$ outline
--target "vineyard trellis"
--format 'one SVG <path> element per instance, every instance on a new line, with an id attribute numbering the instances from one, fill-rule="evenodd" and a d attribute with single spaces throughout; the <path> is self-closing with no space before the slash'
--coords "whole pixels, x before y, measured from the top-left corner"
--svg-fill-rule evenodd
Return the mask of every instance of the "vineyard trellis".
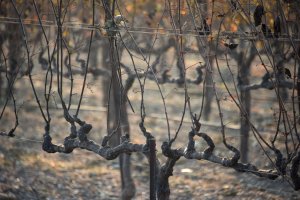
<path id="1" fill-rule="evenodd" d="M 86 149 L 108 160 L 119 159 L 122 185 L 122 199 L 132 199 L 135 194 L 135 186 L 131 174 L 130 154 L 138 152 L 143 154 L 149 159 L 150 173 L 150 199 L 170 199 L 169 179 L 178 160 L 183 159 L 205 160 L 242 172 L 246 172 L 272 180 L 281 177 L 296 190 L 300 189 L 299 167 L 300 163 L 300 136 L 298 131 L 300 120 L 300 70 L 299 66 L 300 50 L 300 2 L 296 0 L 292 1 L 204 0 L 157 0 L 149 3 L 133 1 L 112 0 L 68 1 L 57 0 L 39 1 L 0 1 L 1 59 L 0 73 L 1 107 L 0 123 L 5 118 L 4 112 L 13 112 L 15 119 L 13 127 L 1 127 L 0 136 L 14 137 L 19 123 L 19 111 L 22 105 L 18 105 L 19 91 L 15 86 L 18 79 L 26 78 L 44 124 L 42 149 L 49 153 L 71 153 L 76 149 Z M 107 106 L 107 131 L 101 142 L 92 141 L 89 136 L 94 126 L 80 116 L 86 91 L 90 88 L 88 80 L 91 74 L 96 82 L 101 79 L 103 100 Z M 275 98 L 273 106 L 277 109 L 272 130 L 275 134 L 269 135 L 262 134 L 251 117 L 251 94 L 259 89 L 272 91 Z M 149 85 L 154 85 L 160 96 L 159 102 L 165 128 L 160 150 L 165 159 L 164 163 L 156 157 L 155 144 L 156 133 L 152 132 L 148 122 L 149 110 Z M 228 99 L 240 117 L 240 148 L 230 143 L 222 98 Z M 69 134 L 65 135 L 62 145 L 53 143 L 51 131 L 53 126 L 51 109 L 53 102 L 63 115 L 62 119 L 69 127 Z M 176 127 L 171 127 L 170 122 L 175 115 L 169 112 L 167 97 L 172 92 L 166 93 L 163 85 L 174 85 L 183 91 Z M 215 154 L 217 146 L 209 130 L 203 130 L 207 116 L 216 111 L 216 115 L 223 146 L 227 151 L 226 156 Z M 260 159 L 267 159 L 271 164 L 270 169 L 263 169 L 252 163 L 248 158 L 249 135 L 255 139 L 264 154 Z M 133 143 L 129 126 L 139 126 L 140 132 L 144 137 L 144 143 Z M 256 79 L 261 83 L 253 83 L 251 75 L 252 66 L 255 60 L 259 65 L 261 74 Z M 197 91 L 201 96 L 200 101 L 192 101 L 191 86 L 197 86 Z M 139 124 L 129 124 L 129 111 L 139 115 Z M 203 140 L 207 146 L 201 152 L 196 145 L 197 140 Z M 179 136 L 185 138 L 185 145 L 179 147 L 175 144 Z M 133 103 L 131 98 L 134 84 L 138 88 L 133 93 L 139 101 Z M 183 122 L 191 125 L 189 130 L 183 129 Z M 102 52 L 102 61 L 99 66 L 97 59 Z M 147 12 L 142 12 L 144 3 L 147 7 Z M 215 109 L 211 108 L 213 101 Z"/>

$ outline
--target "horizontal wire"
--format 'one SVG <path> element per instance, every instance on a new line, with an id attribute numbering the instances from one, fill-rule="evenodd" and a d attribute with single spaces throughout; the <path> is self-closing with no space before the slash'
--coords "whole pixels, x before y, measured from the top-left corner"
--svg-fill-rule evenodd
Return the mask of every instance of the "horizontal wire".
<path id="1" fill-rule="evenodd" d="M 163 36 L 186 36 L 190 37 L 207 38 L 214 40 L 218 34 L 218 32 L 214 32 L 210 34 L 205 35 L 201 35 L 193 33 L 184 33 L 170 32 L 171 31 L 175 31 L 180 29 L 162 29 L 160 30 L 169 31 L 169 32 L 159 32 L 159 30 L 161 29 L 156 29 L 155 28 L 156 32 L 131 30 L 127 28 L 125 29 L 121 29 L 117 31 L 124 32 L 125 32 L 137 34 L 158 35 Z M 267 38 L 259 36 L 260 35 L 255 36 L 244 33 L 233 32 L 227 31 L 223 31 L 219 34 L 218 38 L 221 39 L 226 39 L 230 36 L 231 39 L 250 40 L 264 40 L 271 41 L 269 40 L 284 41 L 290 41 L 291 39 L 295 42 L 299 42 L 300 38 L 289 38 L 288 34 L 287 37 L 273 38 Z M 75 29 L 86 30 L 92 31 L 92 30 L 96 31 L 103 27 L 89 25 L 86 27 L 82 26 L 66 25 L 62 25 L 63 28 Z M 13 24 L 18 24 L 21 22 L 7 21 L 0 20 L 0 23 Z M 26 25 L 41 26 L 39 23 L 31 23 L 23 22 L 24 25 Z M 57 27 L 57 25 L 53 24 L 43 24 L 42 26 L 44 27 Z M 197 32 L 194 30 L 187 30 L 187 32 Z M 103 37 L 109 37 L 102 34 L 100 35 Z M 140 27 L 140 29 L 145 29 L 145 27 Z M 260 32 L 255 32 L 252 34 L 256 34 Z M 139 30 L 139 27 L 135 27 L 134 29 L 138 28 Z"/>
<path id="2" fill-rule="evenodd" d="M 82 105 L 81 107 L 81 111 L 90 112 L 107 112 L 107 107 L 103 106 L 98 106 Z M 211 123 L 208 121 L 204 122 L 204 121 L 200 123 L 204 126 L 211 126 L 213 127 L 220 128 L 222 127 L 218 124 Z M 165 118 L 157 114 L 150 114 L 146 116 L 151 119 L 163 119 Z M 49 111 L 57 111 L 57 109 L 62 109 L 62 105 L 60 104 L 56 104 L 56 108 L 55 106 L 51 106 L 49 107 Z M 226 128 L 232 130 L 239 130 L 239 128 L 235 127 L 238 125 L 227 125 L 231 123 L 227 123 Z M 37 105 L 33 104 L 27 104 L 28 109 L 29 108 L 33 108 L 35 109 L 39 108 Z M 179 122 L 181 120 L 179 119 L 173 118 L 169 118 L 168 117 L 169 121 L 175 122 Z M 127 113 L 131 116 L 135 117 L 139 117 L 138 115 L 131 113 Z M 71 106 L 70 110 L 76 110 L 76 106 Z M 264 130 L 264 132 L 271 132 L 274 130 Z M 188 121 L 184 120 L 183 123 L 190 123 L 190 121 Z M 12 105 L 10 104 L 9 104 L 10 106 Z M 25 107 L 27 107 L 26 106 L 22 106 Z"/>
<path id="3" fill-rule="evenodd" d="M 207 38 L 209 36 L 201 36 L 194 34 L 185 34 L 169 33 L 153 32 L 141 31 L 129 30 L 125 30 L 127 32 L 133 33 L 146 34 L 151 34 L 169 35 L 187 36 L 191 36 Z M 84 27 L 78 27 L 77 28 L 78 24 L 72 23 L 65 23 L 71 25 L 65 25 L 62 27 L 79 29 L 88 30 L 95 30 L 99 28 L 93 27 L 88 27 L 90 26 Z M 54 22 L 52 21 L 48 21 L 44 20 L 44 22 L 50 23 L 48 24 L 43 24 L 43 26 L 56 27 L 58 26 L 54 24 L 49 24 Z M 40 26 L 40 24 L 35 24 L 27 22 L 27 20 L 24 20 L 24 24 L 29 25 L 35 25 Z M 150 30 L 157 30 L 155 31 L 162 30 L 167 30 L 168 32 L 168 29 L 162 29 L 164 28 L 159 29 L 155 28 L 148 28 L 149 31 Z M 10 21 L 4 22 L 6 21 L 2 21 L 2 22 L 7 23 L 12 23 L 19 24 L 19 22 L 14 22 Z M 146 27 L 134 27 L 137 29 L 147 29 Z M 279 38 L 282 39 L 287 39 L 289 42 L 289 39 L 287 38 Z M 237 34 L 232 32 L 232 33 L 229 34 Z M 121 31 L 125 31 L 123 30 L 121 30 Z M 16 19 L 18 19 L 17 17 Z M 174 31 L 173 29 L 172 31 Z M 251 38 L 253 38 L 252 36 Z M 1 20 L 0 22 L 1 23 Z M 297 40 L 298 42 L 298 39 Z"/>
<path id="4" fill-rule="evenodd" d="M 37 140 L 29 138 L 15 136 L 14 135 L 13 139 L 20 140 L 26 142 L 24 141 L 28 142 L 26 141 L 38 143 L 43 143 L 43 141 L 41 140 Z"/>
<path id="5" fill-rule="evenodd" d="M 126 29 L 127 30 L 120 30 L 120 32 L 124 31 L 130 33 L 144 34 L 148 34 L 168 36 L 189 36 L 205 38 L 211 37 L 211 35 L 206 35 L 202 36 L 198 34 L 191 34 L 171 32 L 166 33 L 164 32 L 157 32 L 160 30 L 155 28 L 156 32 L 143 31 L 143 30 L 139 31 Z M 266 41 L 266 38 L 261 38 L 257 36 L 247 36 L 246 38 L 244 33 L 240 34 L 235 33 L 231 32 L 233 33 L 229 33 L 233 36 L 230 38 L 235 39 L 254 40 L 254 39 L 259 40 L 265 39 Z M 63 28 L 68 28 L 84 30 L 99 30 L 99 28 L 95 27 L 77 27 L 77 25 L 73 25 L 72 24 L 68 25 L 64 25 Z M 23 138 L 19 137 L 18 140 L 29 141 L 35 142 L 42 143 L 43 141 L 34 140 L 26 138 Z M 286 41 L 290 41 L 290 38 L 279 38 L 275 40 Z M 10 24 L 19 24 L 19 22 L 3 21 L 2 22 Z M 33 25 L 40 26 L 40 24 L 36 24 L 30 23 L 24 21 L 25 26 L 26 25 Z M 57 27 L 57 25 L 49 24 L 43 24 L 43 26 L 53 27 Z M 219 37 L 220 39 L 229 37 L 227 36 L 229 35 L 220 35 Z M 293 37 L 293 41 L 300 41 L 300 39 L 294 39 Z M 161 30 L 168 31 L 167 29 L 163 29 Z M 195 29 L 191 31 L 195 32 Z M 145 31 L 145 28 L 140 28 L 144 29 Z M 177 30 L 173 30 L 171 31 L 175 31 Z"/>

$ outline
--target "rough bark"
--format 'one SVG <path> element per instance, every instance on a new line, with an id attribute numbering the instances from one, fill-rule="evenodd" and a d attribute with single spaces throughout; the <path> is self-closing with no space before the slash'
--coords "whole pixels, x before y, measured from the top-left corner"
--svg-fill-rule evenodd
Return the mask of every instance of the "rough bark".
<path id="1" fill-rule="evenodd" d="M 250 118 L 251 106 L 251 95 L 250 90 L 244 90 L 240 89 L 240 94 L 241 102 L 243 110 L 241 110 L 240 115 L 241 115 L 240 122 L 240 146 L 241 158 L 241 162 L 246 163 L 248 160 L 248 149 L 249 137 L 250 125 L 248 119 Z M 254 58 L 255 58 L 255 54 L 254 52 L 255 50 L 252 46 L 249 54 L 245 56 L 243 52 L 239 53 L 239 55 L 237 59 L 237 63 L 239 68 L 238 77 L 239 85 L 243 86 L 244 85 L 249 85 L 250 83 L 249 77 L 251 64 Z"/>
<path id="2" fill-rule="evenodd" d="M 122 195 L 122 199 L 130 199 L 134 196 L 136 191 L 135 187 L 134 182 L 131 175 L 131 167 L 130 154 L 120 154 L 120 168 L 122 176 L 122 190 L 123 188 Z M 127 106 L 126 100 L 127 94 L 127 90 L 124 91 L 122 106 L 121 107 L 121 126 L 123 135 L 127 135 L 129 139 L 130 130 L 130 127 L 128 119 Z M 132 82 L 132 84 L 134 80 L 133 78 Z"/>
<path id="3" fill-rule="evenodd" d="M 13 79 L 18 68 L 23 61 L 21 53 L 23 51 L 19 50 L 23 47 L 21 46 L 20 45 L 21 35 L 20 26 L 17 24 L 7 24 L 7 30 L 9 33 L 7 36 L 8 46 L 9 54 L 8 52 L 9 58 L 8 56 L 9 69 L 8 69 L 11 73 L 8 74 L 9 78 L 9 80 L 12 80 Z M 9 95 L 12 88 L 8 87 L 8 84 L 6 90 L 6 95 Z M 21 68 L 21 70 L 28 70 L 23 68 Z"/>
<path id="4" fill-rule="evenodd" d="M 204 120 L 208 121 L 211 111 L 212 105 L 211 107 L 214 97 L 214 92 L 212 87 L 213 83 L 213 76 L 212 78 L 213 72 L 213 56 L 210 56 L 211 50 L 214 49 L 212 45 L 213 45 L 212 42 L 207 39 L 206 42 L 207 45 L 204 51 L 204 58 L 206 63 L 208 62 L 210 63 L 210 67 L 206 66 L 206 74 L 204 78 L 205 80 L 205 91 L 204 104 L 203 114 Z M 200 16 L 204 19 L 208 18 L 206 17 L 211 13 L 208 13 L 211 8 L 209 8 L 210 3 L 209 5 L 210 0 L 197 0 L 199 7 L 200 5 L 201 13 L 207 13 L 206 15 Z M 203 48 L 199 40 L 197 40 L 198 48 L 199 48 L 199 52 L 203 51 Z"/>
<path id="5" fill-rule="evenodd" d="M 213 82 L 212 73 L 213 67 L 212 63 L 212 59 L 209 60 L 209 61 L 211 64 L 211 71 L 208 71 L 205 76 L 205 94 L 204 105 L 203 114 L 204 120 L 208 121 L 211 111 L 212 105 L 211 107 L 214 97 L 214 93 L 212 88 Z"/>
<path id="6" fill-rule="evenodd" d="M 107 40 L 103 40 L 102 50 L 102 54 L 101 67 L 105 68 L 104 69 L 104 70 L 111 71 L 110 66 L 110 60 L 108 59 L 109 57 L 109 51 L 106 50 L 109 49 L 109 42 Z M 110 76 L 102 76 L 101 79 L 102 84 L 103 96 L 102 101 L 104 105 L 106 105 L 108 104 L 109 96 L 109 92 L 110 80 L 111 80 Z"/>
<path id="7" fill-rule="evenodd" d="M 119 72 L 119 60 L 117 50 L 115 47 L 115 32 L 110 33 L 107 29 L 109 37 L 108 45 L 109 51 L 105 48 L 103 50 L 103 63 L 110 68 L 111 72 L 111 79 L 104 79 L 103 82 L 107 86 L 104 90 L 104 94 L 111 94 L 108 96 L 104 96 L 104 100 L 109 104 L 108 115 L 108 135 L 113 134 L 109 141 L 110 146 L 114 147 L 119 145 L 121 136 L 125 134 L 129 136 L 129 127 L 127 109 L 126 102 L 127 98 L 127 94 L 124 94 L 121 77 L 118 72 Z M 135 194 L 135 188 L 133 180 L 131 176 L 130 163 L 130 154 L 120 154 L 119 159 L 121 180 L 122 186 L 122 199 L 127 200 L 132 199 Z M 112 5 L 112 12 L 106 8 L 110 8 L 110 4 L 109 1 L 103 1 L 106 5 L 105 13 L 106 15 L 105 20 L 112 20 L 112 16 L 114 15 L 114 5 Z M 126 128 L 121 128 L 125 126 Z"/>
<path id="8" fill-rule="evenodd" d="M 241 113 L 240 128 L 240 141 L 241 161 L 243 162 L 247 162 L 248 160 L 248 146 L 250 126 L 248 121 L 243 112 Z M 251 96 L 250 91 L 242 91 L 240 92 L 241 102 L 245 110 L 248 114 L 248 116 L 250 115 L 251 103 Z M 246 73 L 245 75 L 241 76 L 243 80 L 243 83 L 248 84 L 249 84 L 249 79 Z M 248 67 L 244 66 L 242 67 L 243 70 L 247 70 Z M 245 67 L 246 69 L 244 69 L 243 68 Z"/>

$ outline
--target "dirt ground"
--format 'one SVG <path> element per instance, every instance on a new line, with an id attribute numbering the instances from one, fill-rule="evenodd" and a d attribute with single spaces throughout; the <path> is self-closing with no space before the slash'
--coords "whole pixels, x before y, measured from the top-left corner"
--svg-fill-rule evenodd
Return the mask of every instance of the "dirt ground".
<path id="1" fill-rule="evenodd" d="M 92 153 L 79 149 L 68 155 L 60 154 L 49 154 L 41 150 L 43 130 L 43 121 L 29 91 L 26 96 L 17 96 L 18 111 L 20 125 L 16 132 L 16 138 L 0 137 L 0 199 L 45 199 L 50 200 L 63 199 L 67 200 L 76 199 L 98 199 L 105 200 L 120 199 L 120 182 L 118 160 L 108 161 Z M 300 199 L 300 193 L 294 191 L 288 183 L 280 178 L 274 181 L 263 179 L 247 173 L 240 173 L 206 161 L 186 160 L 182 158 L 178 162 L 170 179 L 171 199 L 180 200 L 206 200 L 223 199 L 227 200 L 236 199 L 275 200 Z M 100 142 L 102 137 L 106 134 L 105 106 L 99 103 L 101 98 L 98 92 L 101 88 L 97 85 L 90 84 L 83 102 L 82 110 L 80 114 L 81 118 L 89 123 L 93 124 L 93 129 L 90 137 L 94 140 Z M 159 99 L 159 94 L 156 90 L 145 94 L 146 105 L 152 105 L 146 108 L 148 112 L 146 126 L 157 139 L 158 157 L 163 161 L 159 148 L 162 141 L 166 140 L 166 127 L 160 103 L 150 104 L 155 98 Z M 141 154 L 132 154 L 132 170 L 137 190 L 135 198 L 139 200 L 149 199 L 149 171 L 147 161 Z M 174 92 L 173 88 L 167 86 L 162 88 L 165 93 L 170 93 L 166 99 L 172 131 L 177 127 L 182 109 L 182 89 L 178 89 Z M 224 109 L 224 118 L 227 125 L 228 141 L 238 146 L 239 135 L 238 128 L 238 121 L 239 115 L 232 106 L 232 101 L 227 101 L 224 96 L 222 104 Z M 68 136 L 69 126 L 64 121 L 59 105 L 53 103 L 51 111 L 52 115 L 52 123 L 51 132 L 54 143 L 62 143 L 64 137 Z M 212 136 L 217 146 L 215 153 L 222 155 L 224 149 L 215 119 L 217 119 L 216 105 L 214 105 L 210 122 L 204 123 L 203 130 Z M 268 104 L 255 104 L 253 111 L 253 117 L 257 119 L 257 127 L 272 127 L 272 119 L 259 120 L 260 113 L 272 112 L 272 105 Z M 268 166 L 268 162 L 255 141 L 251 140 L 250 151 L 250 161 L 263 167 Z M 138 143 L 145 143 L 138 128 L 139 115 L 130 113 L 132 141 Z M 0 124 L 1 131 L 13 125 L 14 119 L 12 108 L 8 107 Z M 190 124 L 185 122 L 175 146 L 185 147 Z M 134 91 L 138 86 L 134 86 L 130 95 L 134 108 L 138 110 L 138 96 Z M 22 86 L 27 80 L 19 80 L 16 85 L 16 94 L 22 90 Z M 190 97 L 194 104 L 201 99 L 201 95 L 195 95 Z M 205 144 L 197 140 L 197 147 L 201 148 Z M 195 86 L 191 92 L 199 90 Z"/>
<path id="2" fill-rule="evenodd" d="M 34 132 L 28 128 L 24 134 L 30 133 L 32 140 L 27 140 L 20 136 L 16 136 L 16 138 L 1 138 L 0 143 L 0 199 L 99 199 L 119 199 L 120 189 L 120 181 L 118 169 L 118 160 L 107 161 L 102 158 L 84 150 L 77 150 L 71 154 L 67 155 L 61 154 L 47 154 L 41 150 L 41 133 Z M 204 161 L 199 161 L 187 160 L 181 159 L 175 167 L 174 173 L 170 180 L 172 194 L 170 199 L 229 199 L 277 199 L 300 199 L 300 193 L 292 190 L 290 186 L 284 181 L 280 179 L 273 181 L 268 180 L 247 174 L 242 174 L 215 164 Z M 149 171 L 146 158 L 139 154 L 132 154 L 132 166 L 133 176 L 137 189 L 137 193 L 135 199 L 149 199 L 148 195 L 149 187 Z M 28 121 L 27 127 L 31 127 L 31 123 L 37 123 Z M 35 117 L 28 114 L 30 119 Z"/>

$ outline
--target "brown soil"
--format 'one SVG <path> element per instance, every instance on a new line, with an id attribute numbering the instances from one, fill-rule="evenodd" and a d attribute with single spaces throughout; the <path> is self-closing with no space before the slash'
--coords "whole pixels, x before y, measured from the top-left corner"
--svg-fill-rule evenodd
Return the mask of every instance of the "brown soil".
<path id="1" fill-rule="evenodd" d="M 76 150 L 72 153 L 67 155 L 61 154 L 49 154 L 42 151 L 41 146 L 43 131 L 43 121 L 32 99 L 32 94 L 27 93 L 29 97 L 24 97 L 17 103 L 23 107 L 19 109 L 19 119 L 20 125 L 16 132 L 16 138 L 0 137 L 0 199 L 63 199 L 67 200 L 76 199 L 120 199 L 120 182 L 118 160 L 108 161 L 92 153 L 82 150 Z M 240 173 L 211 162 L 180 159 L 175 167 L 173 175 L 170 179 L 171 199 L 196 199 L 204 199 L 208 200 L 219 199 L 235 200 L 246 199 L 272 199 L 277 200 L 300 199 L 300 193 L 294 191 L 288 183 L 280 178 L 274 181 L 263 179 L 247 173 Z M 82 110 L 80 117 L 89 123 L 93 124 L 93 129 L 90 137 L 94 140 L 99 142 L 106 133 L 106 127 L 105 113 L 101 108 L 100 95 L 95 92 L 101 90 L 96 85 L 92 85 L 86 94 L 89 98 L 84 99 Z M 159 93 L 154 90 L 146 99 L 146 104 L 152 107 L 147 107 L 148 115 L 146 126 L 157 139 L 159 148 L 162 141 L 167 140 L 165 120 L 160 119 L 164 116 L 160 101 L 156 104 L 150 104 L 155 98 L 159 99 Z M 141 154 L 132 154 L 132 169 L 137 191 L 135 199 L 149 199 L 149 171 L 147 161 Z M 224 98 L 223 103 L 225 121 L 228 125 L 228 141 L 238 147 L 238 113 L 232 108 L 233 103 Z M 63 119 L 62 110 L 54 108 L 58 105 L 53 104 L 52 113 L 52 123 L 51 132 L 54 143 L 62 143 L 64 137 L 68 135 L 69 127 Z M 168 108 L 172 135 L 178 125 L 182 107 L 182 96 L 175 98 L 175 94 L 182 94 L 182 88 L 166 97 Z M 260 166 L 265 167 L 270 164 L 256 143 L 252 138 L 250 148 L 251 162 Z M 203 127 L 203 131 L 209 133 L 216 143 L 216 154 L 225 154 L 218 128 L 214 123 L 219 124 L 213 120 L 211 124 Z M 132 141 L 138 143 L 144 143 L 144 139 L 138 129 L 139 115 L 130 113 Z M 13 111 L 10 106 L 6 111 L 0 127 L 4 131 L 14 123 Z M 186 146 L 186 134 L 190 128 L 190 124 L 184 123 L 180 134 L 175 146 L 182 147 Z M 254 118 L 261 116 L 260 112 L 272 112 L 270 104 L 267 109 L 261 110 L 260 106 L 266 108 L 265 103 L 254 106 Z M 134 91 L 135 86 L 129 96 L 137 112 L 139 96 Z M 257 125 L 272 128 L 272 119 L 258 120 Z M 214 104 L 212 119 L 219 119 Z M 195 102 L 201 100 L 201 96 L 194 95 L 191 99 Z M 22 90 L 22 81 L 19 81 L 16 86 L 17 90 Z M 165 93 L 173 91 L 170 85 L 165 87 Z M 197 140 L 197 147 L 202 148 L 205 144 Z M 163 159 L 158 148 L 158 155 L 161 160 Z M 76 87 L 74 93 L 81 89 Z"/>

